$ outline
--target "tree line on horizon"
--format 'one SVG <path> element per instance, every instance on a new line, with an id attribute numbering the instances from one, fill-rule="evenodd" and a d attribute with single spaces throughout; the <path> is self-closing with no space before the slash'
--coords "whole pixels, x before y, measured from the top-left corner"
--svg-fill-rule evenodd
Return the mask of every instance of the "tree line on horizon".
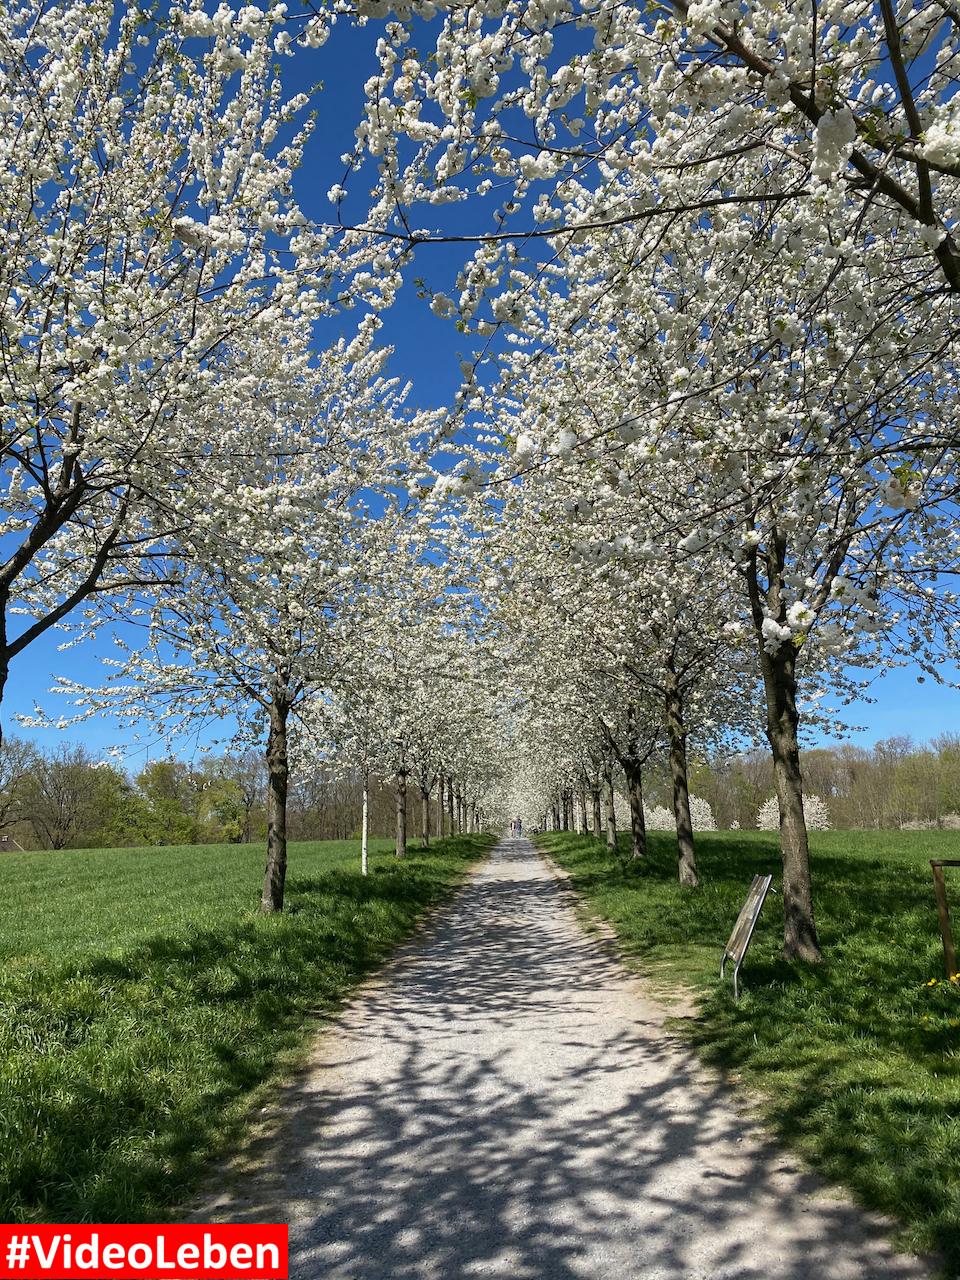
<path id="1" fill-rule="evenodd" d="M 262 842 L 266 828 L 266 770 L 259 752 L 225 753 L 190 762 L 172 757 L 152 760 L 133 772 L 98 757 L 82 744 L 64 744 L 46 750 L 23 738 L 7 736 L 0 751 L 0 848 L 29 850 Z M 802 765 L 811 793 L 823 797 L 833 829 L 960 829 L 960 735 L 944 733 L 923 744 L 906 735 L 893 736 L 866 747 L 848 743 L 805 750 Z M 774 792 L 772 765 L 767 752 L 753 750 L 691 760 L 691 789 L 709 805 L 718 829 L 757 829 L 759 810 Z M 289 797 L 289 825 L 292 840 L 359 840 L 363 779 L 355 770 L 315 770 L 299 779 Z M 369 833 L 376 839 L 394 834 L 396 797 L 393 783 L 369 779 Z M 669 808 L 671 780 L 664 764 L 649 771 L 649 804 Z M 416 788 L 409 788 L 408 805 L 413 811 Z M 437 826 L 431 806 L 431 828 Z"/>
<path id="2" fill-rule="evenodd" d="M 45 750 L 23 738 L 7 735 L 0 750 L 0 848 L 4 851 L 158 846 L 263 842 L 267 823 L 267 781 L 265 764 L 257 751 L 209 755 L 194 763 L 175 758 L 154 759 L 132 772 L 97 756 L 82 744 L 63 744 Z M 358 772 L 316 771 L 299 777 L 289 795 L 289 830 L 293 841 L 359 839 L 363 781 Z M 369 831 L 374 838 L 391 836 L 395 819 L 395 786 L 369 780 Z"/>

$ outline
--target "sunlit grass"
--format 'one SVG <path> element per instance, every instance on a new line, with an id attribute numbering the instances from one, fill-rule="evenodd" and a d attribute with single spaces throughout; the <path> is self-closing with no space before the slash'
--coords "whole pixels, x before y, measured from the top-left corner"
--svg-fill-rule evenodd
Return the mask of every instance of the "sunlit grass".
<path id="1" fill-rule="evenodd" d="M 744 996 L 737 1003 L 717 977 L 721 951 L 754 873 L 780 872 L 775 834 L 726 831 L 697 838 L 703 884 L 699 890 L 682 889 L 675 880 L 675 842 L 665 833 L 651 833 L 649 867 L 627 872 L 588 836 L 544 836 L 541 843 L 569 871 L 592 911 L 614 926 L 626 955 L 661 983 L 687 982 L 700 993 L 700 1014 L 690 1032 L 699 1051 L 711 1062 L 737 1072 L 764 1093 L 770 1122 L 826 1175 L 853 1188 L 863 1201 L 901 1218 L 915 1247 L 940 1249 L 954 1275 L 960 1265 L 960 988 L 946 981 L 928 859 L 959 856 L 960 839 L 952 833 L 834 832 L 812 836 L 816 913 L 826 961 L 817 967 L 792 966 L 780 959 L 780 898 L 769 897 L 743 969 Z M 960 868 L 954 900 L 960 907 Z"/>
<path id="2" fill-rule="evenodd" d="M 371 876 L 360 877 L 356 844 L 332 843 L 291 846 L 287 914 L 264 918 L 257 913 L 263 850 L 236 845 L 7 855 L 0 864 L 3 905 L 0 957 L 0 1221 L 151 1221 L 168 1213 L 190 1191 L 208 1159 L 238 1134 L 256 1093 L 297 1050 L 317 1024 L 414 926 L 425 910 L 448 893 L 489 840 L 464 836 L 397 863 L 384 841 L 373 843 Z"/>

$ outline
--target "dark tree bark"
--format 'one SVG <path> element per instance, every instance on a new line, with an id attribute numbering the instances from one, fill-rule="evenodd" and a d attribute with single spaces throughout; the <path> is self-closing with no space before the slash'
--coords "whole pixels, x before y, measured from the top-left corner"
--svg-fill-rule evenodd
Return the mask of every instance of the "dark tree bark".
<path id="1" fill-rule="evenodd" d="M 454 798 L 454 784 L 452 776 L 448 776 L 447 781 L 447 813 L 449 825 L 449 834 L 451 837 L 455 835 Z"/>
<path id="2" fill-rule="evenodd" d="M 0 615 L 0 707 L 2 703 L 9 672 L 9 662 L 5 655 L 6 645 L 3 637 L 5 634 L 5 624 L 2 615 Z M 0 719 L 0 746 L 2 746 L 3 740 L 3 732 L 2 719 Z"/>
<path id="3" fill-rule="evenodd" d="M 646 831 L 643 810 L 642 765 L 639 737 L 639 730 L 636 706 L 631 704 L 627 710 L 628 739 L 625 753 L 619 757 L 624 772 L 628 790 L 631 820 L 631 857 L 635 860 L 645 859 L 647 852 Z"/>
<path id="4" fill-rule="evenodd" d="M 605 807 L 606 844 L 608 852 L 613 855 L 617 855 L 617 835 L 612 762 L 607 761 L 603 768 L 603 786 Z"/>
<path id="5" fill-rule="evenodd" d="M 429 848 L 430 832 L 430 788 L 421 780 L 419 785 L 421 800 L 421 848 Z"/>
<path id="6" fill-rule="evenodd" d="M 678 847 L 678 870 L 680 883 L 694 888 L 699 884 L 689 798 L 685 724 L 683 714 L 683 701 L 676 674 L 668 662 L 665 689 L 665 721 L 670 744 L 669 759 Z"/>
<path id="7" fill-rule="evenodd" d="M 767 711 L 767 737 L 771 748 L 780 816 L 781 850 L 783 870 L 784 940 L 783 953 L 786 959 L 815 963 L 822 959 L 814 918 L 808 837 L 803 808 L 803 792 L 798 739 L 799 716 L 796 703 L 795 647 L 789 640 L 773 656 L 762 650 L 761 656 Z"/>
<path id="8" fill-rule="evenodd" d="M 580 787 L 577 795 L 579 810 L 580 830 L 583 835 L 588 834 L 588 824 L 586 798 L 586 794 L 584 788 Z"/>
<path id="9" fill-rule="evenodd" d="M 601 800 L 601 788 L 597 779 L 596 784 L 592 783 L 590 788 L 592 811 L 592 834 L 598 840 L 602 838 L 603 834 L 603 824 Z"/>
<path id="10" fill-rule="evenodd" d="M 406 788 L 408 771 L 404 769 L 399 769 L 396 776 L 396 828 L 395 857 L 401 859 L 405 857 L 406 851 L 407 827 L 407 805 Z"/>
<path id="11" fill-rule="evenodd" d="M 814 918 L 808 838 L 803 808 L 802 778 L 799 759 L 796 664 L 797 648 L 792 638 L 781 642 L 773 653 L 767 650 L 762 628 L 766 616 L 759 577 L 759 555 L 755 551 L 747 564 L 746 577 L 764 684 L 767 719 L 766 733 L 772 754 L 780 817 L 780 839 L 783 870 L 784 938 L 783 957 L 815 964 L 822 959 Z M 784 537 L 774 531 L 766 557 L 767 607 L 782 626 L 785 612 L 781 587 L 786 560 L 786 543 Z"/>
<path id="12" fill-rule="evenodd" d="M 287 723 L 290 707 L 283 695 L 275 694 L 270 708 L 268 740 L 266 756 L 267 772 L 267 856 L 261 904 L 262 913 L 276 913 L 283 911 L 287 862 L 287 801 L 289 778 L 287 742 Z"/>
<path id="13" fill-rule="evenodd" d="M 441 768 L 438 772 L 437 783 L 436 824 L 436 832 L 437 838 L 441 838 L 445 835 L 444 822 L 445 780 L 445 776 L 444 772 Z"/>
<path id="14" fill-rule="evenodd" d="M 630 809 L 631 829 L 631 858 L 636 861 L 645 859 L 647 852 L 645 822 L 643 808 L 642 768 L 635 760 L 626 759 L 622 762 L 627 785 Z"/>

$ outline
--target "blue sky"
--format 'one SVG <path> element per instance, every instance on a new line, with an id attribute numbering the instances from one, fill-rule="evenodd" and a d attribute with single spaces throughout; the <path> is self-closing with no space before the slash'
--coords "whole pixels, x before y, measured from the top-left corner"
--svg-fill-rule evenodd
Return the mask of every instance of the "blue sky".
<path id="1" fill-rule="evenodd" d="M 327 220 L 333 211 L 325 192 L 343 176 L 340 155 L 349 149 L 363 102 L 363 83 L 376 66 L 372 48 L 376 32 L 351 30 L 340 26 L 322 51 L 285 62 L 283 70 L 291 91 L 306 89 L 319 78 L 324 86 L 315 103 L 318 111 L 317 129 L 297 181 L 298 197 L 307 215 Z M 421 248 L 407 284 L 394 308 L 385 315 L 380 339 L 395 348 L 391 372 L 414 383 L 413 403 L 426 407 L 448 404 L 460 382 L 458 354 L 467 351 L 467 340 L 455 331 L 452 322 L 435 318 L 412 284 L 413 277 L 422 276 L 432 288 L 449 293 L 465 251 L 459 246 Z M 82 741 L 98 752 L 121 740 L 112 721 L 92 721 L 65 732 L 18 730 L 13 719 L 18 713 L 30 713 L 37 700 L 54 714 L 68 710 L 64 700 L 46 694 L 56 674 L 98 684 L 105 674 L 99 657 L 111 649 L 108 634 L 62 653 L 57 650 L 63 636 L 55 632 L 43 638 L 15 661 L 4 702 L 3 723 L 8 730 L 24 732 L 51 746 L 63 736 Z M 893 734 L 908 734 L 920 741 L 960 725 L 960 692 L 937 686 L 933 681 L 917 684 L 918 670 L 906 669 L 892 671 L 874 685 L 875 704 L 847 708 L 845 718 L 865 727 L 850 738 L 865 745 Z M 359 316 L 351 311 L 345 323 L 352 328 Z M 130 763 L 144 758 L 142 751 Z"/>

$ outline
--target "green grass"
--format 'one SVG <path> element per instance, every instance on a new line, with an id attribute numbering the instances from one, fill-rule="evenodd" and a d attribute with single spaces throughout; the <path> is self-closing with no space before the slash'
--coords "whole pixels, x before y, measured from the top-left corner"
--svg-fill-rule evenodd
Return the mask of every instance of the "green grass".
<path id="1" fill-rule="evenodd" d="M 462 836 L 396 863 L 385 841 L 372 842 L 371 875 L 360 877 L 356 844 L 326 842 L 291 846 L 286 914 L 273 918 L 256 914 L 264 862 L 262 848 L 235 845 L 17 854 L 0 859 L 0 1221 L 150 1221 L 167 1216 L 184 1200 L 212 1158 L 239 1136 L 254 1100 L 302 1053 L 310 1032 L 397 943 L 410 934 L 425 910 L 448 894 L 490 840 Z"/>
<path id="2" fill-rule="evenodd" d="M 592 912 L 613 925 L 626 956 L 664 985 L 686 984 L 699 992 L 699 1013 L 688 1032 L 705 1060 L 735 1072 L 761 1091 L 766 1115 L 777 1131 L 827 1176 L 852 1188 L 862 1201 L 898 1217 L 906 1226 L 905 1242 L 919 1249 L 935 1249 L 945 1258 L 950 1276 L 960 1274 L 960 987 L 946 982 L 928 859 L 960 856 L 960 834 L 832 832 L 811 837 L 816 913 L 825 962 L 805 969 L 780 959 L 782 917 L 779 897 L 769 897 L 742 970 L 744 995 L 734 1003 L 729 984 L 717 981 L 718 960 L 753 874 L 780 871 L 776 835 L 757 832 L 723 832 L 697 837 L 702 888 L 682 889 L 676 882 L 675 841 L 667 834 L 651 833 L 649 867 L 640 872 L 625 869 L 588 837 L 548 834 L 539 842 L 567 871 Z M 960 872 L 957 868 L 953 901 L 960 907 Z"/>

